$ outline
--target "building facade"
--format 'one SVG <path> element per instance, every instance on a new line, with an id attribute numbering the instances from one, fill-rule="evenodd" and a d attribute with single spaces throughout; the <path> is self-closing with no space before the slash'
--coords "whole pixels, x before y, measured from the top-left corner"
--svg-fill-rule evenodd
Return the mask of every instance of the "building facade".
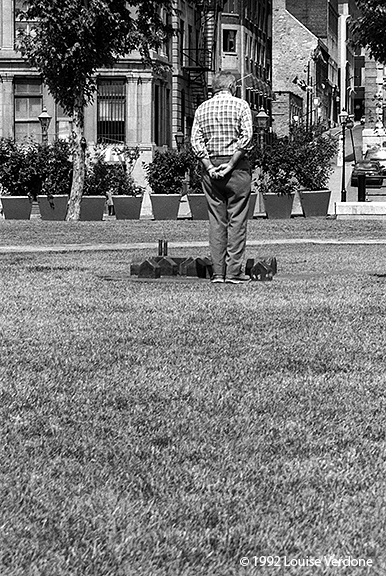
<path id="1" fill-rule="evenodd" d="M 176 34 L 153 58 L 161 63 L 170 65 L 170 71 L 158 74 L 144 67 L 138 54 L 134 52 L 117 62 L 113 69 L 96 70 L 97 90 L 94 101 L 85 111 L 85 137 L 89 143 L 101 141 L 111 144 L 123 143 L 140 147 L 147 159 L 155 147 L 175 146 L 174 135 L 181 131 L 188 139 L 196 107 L 209 95 L 213 74 L 220 69 L 232 70 L 238 77 L 240 94 L 250 102 L 253 110 L 263 105 L 269 112 L 272 95 L 271 78 L 271 0 L 177 0 L 172 22 Z M 0 73 L 1 77 L 0 136 L 22 139 L 26 137 L 40 138 L 39 116 L 44 105 L 52 118 L 49 130 L 49 139 L 70 137 L 71 120 L 53 100 L 37 72 L 29 66 L 16 49 L 17 31 L 19 27 L 29 27 L 33 23 L 21 22 L 17 14 L 24 0 L 3 0 L 0 4 Z"/>
<path id="2" fill-rule="evenodd" d="M 287 133 L 291 123 L 302 121 L 307 127 L 318 123 L 325 129 L 337 123 L 338 105 L 338 0 L 274 0 L 273 11 L 273 84 L 276 98 L 273 111 L 276 132 L 282 135 Z"/>
<path id="3" fill-rule="evenodd" d="M 119 60 L 112 69 L 96 70 L 95 79 L 97 88 L 94 100 L 85 110 L 84 133 L 88 143 L 104 142 L 108 148 L 107 157 L 113 160 L 112 147 L 121 144 L 140 147 L 141 155 L 137 168 L 139 181 L 144 181 L 143 163 L 151 160 L 155 146 L 170 146 L 172 142 L 172 108 L 174 84 L 172 72 L 155 72 L 143 66 L 139 53 L 134 52 Z M 30 67 L 17 50 L 17 32 L 19 28 L 31 27 L 32 23 L 19 20 L 18 11 L 22 8 L 23 0 L 3 0 L 0 4 L 0 76 L 1 82 L 0 105 L 0 136 L 12 138 L 18 141 L 28 138 L 41 139 L 41 130 L 38 118 L 44 106 L 52 118 L 49 129 L 48 137 L 50 141 L 59 138 L 69 139 L 71 132 L 71 120 L 53 99 L 36 70 Z M 151 54 L 160 64 L 172 64 L 174 46 L 170 40 L 158 53 Z M 194 19 L 192 15 L 187 11 L 186 17 Z"/>
<path id="4" fill-rule="evenodd" d="M 218 64 L 220 69 L 233 71 L 238 80 L 238 95 L 248 101 L 254 115 L 262 107 L 271 116 L 273 94 L 272 85 L 272 0 L 226 0 L 223 6 L 220 22 L 219 57 Z"/>

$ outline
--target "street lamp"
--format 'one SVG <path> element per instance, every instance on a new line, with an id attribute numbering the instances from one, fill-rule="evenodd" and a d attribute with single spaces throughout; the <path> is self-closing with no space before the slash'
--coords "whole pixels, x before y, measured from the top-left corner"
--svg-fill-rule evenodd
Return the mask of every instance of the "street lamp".
<path id="1" fill-rule="evenodd" d="M 345 133 L 346 129 L 352 129 L 353 125 L 354 125 L 353 120 L 353 116 L 348 114 L 346 110 L 342 109 L 341 113 L 339 115 L 339 121 L 342 127 L 342 140 L 343 158 L 342 171 L 341 194 L 341 202 L 346 202 L 347 197 L 345 177 Z"/>
<path id="2" fill-rule="evenodd" d="M 262 105 L 259 111 L 256 116 L 256 120 L 258 133 L 259 137 L 259 147 L 262 148 L 262 134 L 264 130 L 268 128 L 269 122 L 269 116 L 265 111 Z"/>
<path id="3" fill-rule="evenodd" d="M 185 137 L 181 130 L 179 131 L 174 135 L 177 147 L 178 152 L 181 151 L 182 148 L 184 144 Z"/>
<path id="4" fill-rule="evenodd" d="M 184 147 L 185 140 L 185 136 L 183 132 L 180 129 L 174 136 L 176 143 L 178 152 L 180 152 Z M 182 190 L 181 195 L 183 196 L 187 194 L 189 182 L 190 182 L 189 172 L 185 171 L 182 181 Z"/>
<path id="5" fill-rule="evenodd" d="M 48 114 L 46 107 L 44 105 L 42 112 L 38 117 L 39 122 L 40 122 L 42 134 L 42 144 L 47 146 L 48 142 L 48 129 L 52 118 L 53 117 Z"/>

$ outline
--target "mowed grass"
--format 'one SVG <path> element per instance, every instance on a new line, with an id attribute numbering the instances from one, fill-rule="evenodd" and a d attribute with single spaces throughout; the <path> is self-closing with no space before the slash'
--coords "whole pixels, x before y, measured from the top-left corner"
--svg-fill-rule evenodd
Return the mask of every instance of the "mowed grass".
<path id="1" fill-rule="evenodd" d="M 48 246 L 76 244 L 107 244 L 149 242 L 156 244 L 158 239 L 166 239 L 172 242 L 185 242 L 206 241 L 208 236 L 208 222 L 182 220 L 176 221 L 156 221 L 146 220 L 136 221 L 111 219 L 99 222 L 45 222 L 36 218 L 29 221 L 4 220 L 0 218 L 0 246 Z M 386 235 L 386 221 L 348 221 L 313 218 L 306 219 L 297 217 L 289 220 L 272 220 L 260 219 L 250 220 L 248 226 L 248 239 L 256 241 L 289 238 L 304 238 L 353 240 L 366 238 L 377 239 L 384 239 Z"/>
<path id="2" fill-rule="evenodd" d="M 213 285 L 204 280 L 136 281 L 127 276 L 129 263 L 149 253 L 136 251 L 0 256 L 1 311 L 0 372 L 1 394 L 1 576 L 213 576 L 289 574 L 366 574 L 364 568 L 253 567 L 253 556 L 285 556 L 296 559 L 329 556 L 373 559 L 373 574 L 385 574 L 385 445 L 386 379 L 384 373 L 386 260 L 384 246 L 299 246 L 291 244 L 249 249 L 247 255 L 277 255 L 279 272 L 272 282 L 245 286 Z M 242 556 L 252 560 L 247 569 L 239 565 Z M 191 250 L 187 255 L 205 255 L 205 251 Z"/>

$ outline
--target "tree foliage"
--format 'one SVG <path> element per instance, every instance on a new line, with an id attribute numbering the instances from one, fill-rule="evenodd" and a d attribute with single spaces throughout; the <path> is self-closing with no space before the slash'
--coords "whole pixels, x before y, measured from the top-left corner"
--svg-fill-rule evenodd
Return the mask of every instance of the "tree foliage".
<path id="1" fill-rule="evenodd" d="M 70 115 L 76 107 L 83 107 L 91 102 L 95 91 L 95 70 L 105 67 L 112 67 L 118 58 L 126 55 L 135 50 L 139 51 L 144 62 L 151 63 L 150 50 L 159 48 L 171 32 L 170 26 L 161 18 L 160 7 L 171 11 L 171 0 L 28 0 L 19 16 L 23 19 L 34 22 L 32 32 L 19 31 L 18 46 L 23 56 L 42 73 L 43 79 L 53 96 Z"/>
<path id="2" fill-rule="evenodd" d="M 354 36 L 354 42 L 359 47 L 364 47 L 368 49 L 370 56 L 380 63 L 386 64 L 386 0 L 357 0 L 357 5 L 361 12 L 361 16 L 354 20 L 351 26 Z"/>

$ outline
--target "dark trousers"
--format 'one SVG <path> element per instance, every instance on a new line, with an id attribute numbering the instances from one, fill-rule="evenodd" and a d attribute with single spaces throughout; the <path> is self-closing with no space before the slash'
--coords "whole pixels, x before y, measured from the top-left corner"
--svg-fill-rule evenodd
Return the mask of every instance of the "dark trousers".
<path id="1" fill-rule="evenodd" d="M 202 186 L 208 203 L 209 225 L 209 240 L 214 276 L 229 277 L 236 277 L 242 274 L 242 266 L 245 251 L 249 202 L 251 190 L 251 174 L 249 162 L 244 158 L 237 165 L 231 173 L 222 179 L 211 179 L 207 173 L 203 174 Z M 227 162 L 230 158 L 210 158 L 214 166 Z"/>

